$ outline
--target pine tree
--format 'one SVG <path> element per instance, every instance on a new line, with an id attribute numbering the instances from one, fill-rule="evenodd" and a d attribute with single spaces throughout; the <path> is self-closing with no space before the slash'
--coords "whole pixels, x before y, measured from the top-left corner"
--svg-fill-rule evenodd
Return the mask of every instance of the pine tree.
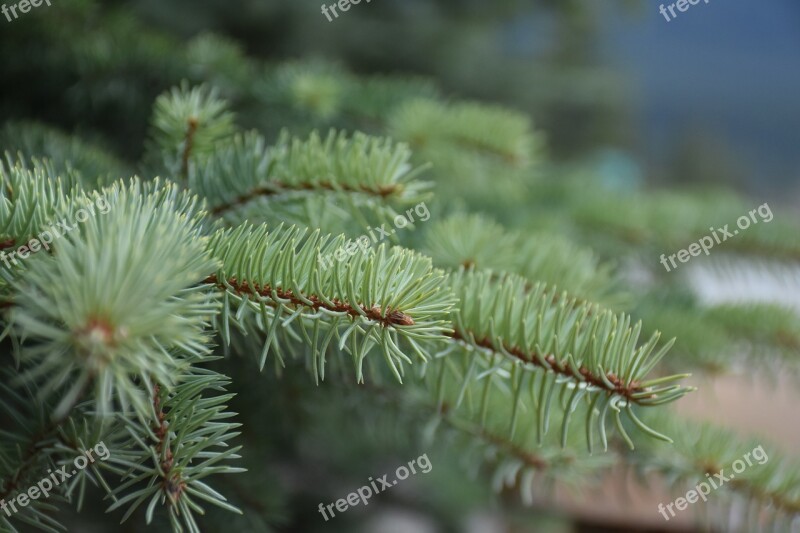
<path id="1" fill-rule="evenodd" d="M 97 73 L 108 65 L 136 65 L 169 86 L 150 103 L 149 129 L 135 167 L 93 142 L 32 121 L 9 121 L 0 134 L 0 224 L 4 355 L 0 418 L 0 500 L 8 503 L 88 450 L 106 450 L 108 459 L 93 462 L 53 487 L 52 494 L 0 514 L 3 531 L 59 531 L 77 520 L 70 510 L 108 512 L 101 523 L 177 531 L 268 530 L 285 519 L 287 490 L 257 459 L 259 451 L 295 446 L 315 431 L 336 432 L 342 440 L 318 455 L 336 466 L 384 449 L 445 449 L 498 489 L 509 488 L 527 503 L 545 503 L 552 483 L 586 484 L 619 463 L 692 486 L 762 442 L 727 434 L 723 428 L 689 423 L 671 413 L 670 404 L 692 391 L 688 373 L 725 372 L 739 364 L 764 365 L 764 350 L 780 368 L 792 368 L 800 346 L 800 323 L 791 311 L 775 305 L 702 307 L 675 278 L 664 278 L 662 287 L 639 291 L 620 273 L 619 263 L 636 260 L 663 277 L 653 259 L 706 233 L 707 220 L 734 220 L 751 206 L 736 195 L 715 192 L 713 204 L 698 194 L 611 190 L 581 172 L 553 176 L 542 135 L 524 114 L 492 104 L 444 97 L 432 80 L 358 75 L 319 60 L 262 65 L 225 38 L 205 34 L 184 45 L 150 34 L 125 17 L 107 16 L 108 27 L 83 38 L 68 28 L 48 34 L 49 46 L 64 45 L 65 65 Z M 748 471 L 714 497 L 724 511 L 708 517 L 718 527 L 749 525 L 787 531 L 800 512 L 800 470 L 792 459 L 770 453 L 769 465 Z M 729 252 L 792 260 L 798 258 L 797 224 L 779 216 L 727 244 Z M 107 59 L 91 55 L 93 41 L 117 42 L 140 31 L 149 36 L 132 49 L 113 44 Z M 471 500 L 439 501 L 442 516 Z M 77 101 L 103 93 L 92 86 L 76 88 Z M 135 114 L 140 108 L 139 93 L 119 104 Z M 371 446 L 349 438 L 369 434 Z M 71 8 L 76 18 L 88 16 L 80 6 Z"/>

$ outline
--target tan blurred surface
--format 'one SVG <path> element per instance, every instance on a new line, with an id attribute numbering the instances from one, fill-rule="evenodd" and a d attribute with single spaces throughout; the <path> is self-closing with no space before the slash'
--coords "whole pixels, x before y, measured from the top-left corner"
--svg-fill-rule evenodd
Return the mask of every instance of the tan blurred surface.
<path id="1" fill-rule="evenodd" d="M 800 394 L 796 381 L 786 375 L 774 380 L 741 376 L 722 376 L 711 380 L 704 376 L 696 379 L 693 385 L 703 383 L 699 390 L 676 402 L 676 411 L 681 415 L 699 421 L 708 421 L 728 428 L 743 435 L 763 437 L 763 446 L 768 455 L 774 450 L 800 459 Z M 647 481 L 646 487 L 635 481 L 630 473 L 621 469 L 608 474 L 596 490 L 588 490 L 582 495 L 569 494 L 565 489 L 559 490 L 558 499 L 560 506 L 567 511 L 592 521 L 635 528 L 653 528 L 667 530 L 694 530 L 695 517 L 690 508 L 666 522 L 658 512 L 658 503 L 668 503 L 685 493 L 685 488 L 671 491 L 657 476 L 651 476 Z"/>

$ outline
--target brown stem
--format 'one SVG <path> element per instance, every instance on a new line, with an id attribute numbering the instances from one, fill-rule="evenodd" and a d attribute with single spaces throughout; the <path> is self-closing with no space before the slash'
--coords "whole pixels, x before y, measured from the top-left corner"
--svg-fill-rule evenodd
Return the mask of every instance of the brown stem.
<path id="1" fill-rule="evenodd" d="M 780 509 L 790 514 L 795 514 L 800 513 L 800 500 L 792 500 L 781 495 L 774 491 L 764 490 L 754 486 L 747 479 L 728 479 L 725 483 L 734 487 L 737 491 L 748 493 L 755 498 L 764 501 L 770 502 L 776 509 Z M 698 464 L 699 469 L 704 473 L 712 476 L 716 473 L 722 472 L 723 468 L 717 466 L 712 464 Z"/>
<path id="2" fill-rule="evenodd" d="M 757 499 L 771 503 L 777 509 L 779 509 L 789 514 L 796 514 L 800 513 L 800 500 L 793 500 L 785 497 L 773 491 L 765 491 L 751 485 L 748 481 L 737 479 L 732 479 L 727 482 L 735 487 L 733 489 L 748 493 Z"/>
<path id="3" fill-rule="evenodd" d="M 603 379 L 593 374 L 586 368 L 582 366 L 578 370 L 584 381 L 599 388 L 624 397 L 630 402 L 637 403 L 644 398 L 633 398 L 634 394 L 645 392 L 644 388 L 634 381 L 627 385 L 613 373 L 606 374 L 606 379 L 615 386 L 610 389 Z M 570 378 L 575 379 L 575 375 L 569 367 L 567 363 L 559 364 L 554 355 L 550 354 L 544 357 L 547 366 L 541 362 L 535 353 L 526 353 L 518 347 L 503 345 L 503 349 L 519 360 Z M 472 341 L 459 331 L 455 331 L 450 335 L 454 339 L 468 345 L 474 345 L 496 353 L 500 351 L 489 338 L 476 339 Z"/>
<path id="4" fill-rule="evenodd" d="M 503 449 L 507 452 L 521 460 L 527 465 L 541 471 L 551 467 L 552 463 L 533 453 L 505 439 L 482 428 L 477 428 L 471 425 L 460 422 L 449 415 L 451 408 L 449 404 L 443 403 L 438 410 L 444 420 L 458 430 L 467 433 Z"/>
<path id="5" fill-rule="evenodd" d="M 179 499 L 186 487 L 186 483 L 181 476 L 179 472 L 173 472 L 174 460 L 173 452 L 166 442 L 169 431 L 169 426 L 166 420 L 166 415 L 162 409 L 160 397 L 160 386 L 155 384 L 153 394 L 153 406 L 157 417 L 154 429 L 157 440 L 155 446 L 156 453 L 161 459 L 160 466 L 163 473 L 162 489 L 169 495 L 172 501 Z"/>
<path id="6" fill-rule="evenodd" d="M 186 180 L 188 176 L 188 171 L 189 161 L 193 147 L 194 137 L 199 124 L 197 117 L 190 117 L 188 121 L 187 131 L 185 135 L 184 149 L 182 155 L 180 175 Z"/>
<path id="7" fill-rule="evenodd" d="M 273 291 L 278 298 L 289 301 L 296 306 L 304 306 L 316 310 L 322 308 L 334 312 L 343 312 L 354 318 L 365 315 L 370 319 L 385 327 L 394 326 L 410 326 L 415 324 L 412 317 L 398 310 L 388 309 L 385 318 L 382 314 L 381 308 L 377 305 L 370 308 L 362 305 L 357 308 L 345 302 L 335 299 L 330 299 L 332 305 L 322 301 L 315 295 L 304 295 L 307 302 L 298 297 L 290 290 L 285 290 L 279 287 L 273 288 L 267 285 L 260 287 L 245 281 L 240 282 L 233 278 L 226 280 L 224 284 L 219 282 L 215 274 L 206 279 L 204 283 L 212 283 L 222 288 L 230 287 L 236 292 L 240 294 L 244 293 L 257 295 L 273 299 Z"/>
<path id="8" fill-rule="evenodd" d="M 217 215 L 247 203 L 255 198 L 276 195 L 286 192 L 299 191 L 312 191 L 317 190 L 334 191 L 357 192 L 378 196 L 384 198 L 395 193 L 400 189 L 398 185 L 385 185 L 374 188 L 362 185 L 358 186 L 335 184 L 325 181 L 311 182 L 296 184 L 290 184 L 279 182 L 270 182 L 270 185 L 256 188 L 226 203 L 217 206 L 212 209 L 211 213 Z"/>
<path id="9" fill-rule="evenodd" d="M 539 456 L 524 449 L 498 436 L 483 430 L 476 432 L 479 437 L 499 447 L 503 448 L 512 455 L 523 461 L 527 465 L 541 471 L 547 469 L 550 465 L 547 461 Z"/>

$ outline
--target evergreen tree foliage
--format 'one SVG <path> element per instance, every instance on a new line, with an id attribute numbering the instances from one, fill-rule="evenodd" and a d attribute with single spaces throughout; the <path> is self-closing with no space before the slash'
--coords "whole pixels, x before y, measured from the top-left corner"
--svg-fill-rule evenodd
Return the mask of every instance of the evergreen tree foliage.
<path id="1" fill-rule="evenodd" d="M 457 457 L 477 479 L 498 491 L 508 487 L 526 503 L 544 502 L 553 483 L 587 484 L 620 463 L 688 486 L 764 441 L 709 425 L 687 426 L 669 406 L 694 389 L 687 378 L 756 364 L 773 372 L 795 368 L 800 347 L 800 322 L 794 311 L 772 304 L 702 304 L 674 277 L 664 278 L 656 257 L 707 234 L 708 220 L 730 223 L 752 206 L 732 193 L 671 193 L 609 188 L 590 175 L 550 164 L 543 135 L 522 112 L 471 99 L 449 98 L 432 79 L 361 75 L 322 60 L 262 64 L 229 39 L 206 33 L 183 43 L 141 25 L 123 11 L 102 11 L 103 28 L 81 34 L 76 28 L 95 25 L 92 1 L 51 9 L 68 16 L 60 29 L 53 16 L 15 30 L 21 43 L 42 37 L 52 51 L 57 75 L 80 77 L 70 89 L 73 113 L 110 106 L 133 121 L 109 145 L 30 120 L 10 120 L 0 131 L 0 236 L 2 287 L 3 384 L 0 388 L 0 499 L 7 502 L 100 441 L 108 447 L 109 460 L 91 464 L 44 498 L 0 518 L 2 531 L 59 531 L 97 509 L 108 513 L 101 523 L 164 531 L 273 530 L 299 504 L 265 457 L 315 458 L 333 472 L 387 448 L 400 455 L 421 448 L 442 451 L 442 466 Z M 737 512 L 750 524 L 785 532 L 800 515 L 799 483 L 794 459 L 776 457 L 726 487 L 708 524 L 724 528 Z M 718 253 L 732 262 L 740 255 L 761 255 L 784 262 L 798 259 L 797 222 L 777 215 L 771 224 L 754 227 Z M 460 477 L 449 501 L 440 478 L 427 488 L 442 519 L 454 526 L 456 510 L 474 501 Z M 622 266 L 636 264 L 659 280 L 641 290 L 626 279 Z M 303 498 L 303 513 L 316 514 L 317 496 L 330 500 L 334 482 Z M 322 431 L 337 435 L 323 451 L 306 444 Z M 143 142 L 111 153 L 125 135 Z"/>

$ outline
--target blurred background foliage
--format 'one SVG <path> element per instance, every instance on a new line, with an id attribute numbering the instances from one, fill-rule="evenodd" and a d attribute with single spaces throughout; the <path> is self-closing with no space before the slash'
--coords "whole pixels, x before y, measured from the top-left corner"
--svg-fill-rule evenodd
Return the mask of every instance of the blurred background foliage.
<path id="1" fill-rule="evenodd" d="M 162 89 L 185 77 L 203 77 L 202 67 L 170 53 L 176 44 L 208 31 L 231 36 L 247 55 L 272 60 L 324 58 L 347 66 L 352 72 L 431 76 L 445 92 L 503 103 L 531 114 L 546 133 L 551 153 L 558 159 L 583 155 L 618 176 L 695 185 L 699 183 L 733 184 L 776 197 L 785 189 L 796 193 L 800 166 L 795 155 L 800 73 L 793 67 L 800 51 L 800 6 L 790 0 L 777 0 L 768 9 L 756 10 L 744 0 L 734 0 L 723 6 L 707 6 L 668 24 L 646 2 L 619 0 L 601 4 L 583 1 L 508 1 L 385 0 L 355 7 L 331 23 L 321 14 L 318 1 L 242 0 L 170 1 L 146 0 L 96 2 L 79 0 L 48 9 L 48 16 L 35 12 L 2 27 L 0 46 L 8 51 L 0 71 L 3 80 L 1 116 L 36 117 L 101 134 L 127 155 L 134 156 L 146 127 L 147 106 Z M 233 50 L 213 50 L 220 67 Z M 252 116 L 253 123 L 262 126 L 272 117 Z M 199 45 L 194 56 L 205 53 Z"/>

